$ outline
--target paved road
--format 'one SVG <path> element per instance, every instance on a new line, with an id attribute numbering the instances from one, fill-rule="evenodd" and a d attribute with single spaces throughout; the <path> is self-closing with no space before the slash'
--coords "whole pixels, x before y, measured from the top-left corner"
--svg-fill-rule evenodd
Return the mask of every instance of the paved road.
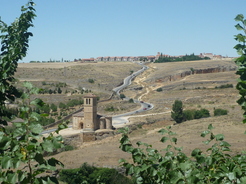
<path id="1" fill-rule="evenodd" d="M 128 117 L 125 116 L 133 115 L 144 111 L 146 111 L 152 109 L 154 106 L 152 104 L 141 101 L 134 99 L 134 103 L 140 103 L 141 105 L 141 107 L 137 110 L 114 116 L 112 117 L 113 125 L 113 126 L 117 126 L 122 125 L 128 122 Z M 114 92 L 118 95 L 120 95 L 120 91 L 131 84 L 131 81 L 137 76 L 149 68 L 150 67 L 148 67 L 141 63 L 137 63 L 142 66 L 142 68 L 136 72 L 133 73 L 129 76 L 125 78 L 123 84 L 120 86 L 113 89 Z M 50 129 L 42 132 L 42 134 L 45 134 L 50 133 L 56 131 L 56 129 Z M 130 98 L 127 97 L 123 99 L 125 100 L 129 100 Z M 69 128 L 73 127 L 71 125 L 67 127 Z"/>
<path id="2" fill-rule="evenodd" d="M 113 126 L 116 126 L 124 124 L 128 122 L 127 118 L 125 117 L 127 116 L 135 114 L 152 109 L 155 106 L 152 104 L 148 103 L 134 99 L 134 103 L 140 103 L 141 105 L 141 107 L 137 110 L 133 111 L 118 115 L 112 116 Z M 120 86 L 113 89 L 114 92 L 118 95 L 120 95 L 120 91 L 131 84 L 131 82 L 135 77 L 143 72 L 149 68 L 150 67 L 148 67 L 141 63 L 137 63 L 142 66 L 142 69 L 138 70 L 138 71 L 133 73 L 129 76 L 125 78 L 123 84 Z M 122 100 L 128 100 L 131 99 L 127 97 Z"/>

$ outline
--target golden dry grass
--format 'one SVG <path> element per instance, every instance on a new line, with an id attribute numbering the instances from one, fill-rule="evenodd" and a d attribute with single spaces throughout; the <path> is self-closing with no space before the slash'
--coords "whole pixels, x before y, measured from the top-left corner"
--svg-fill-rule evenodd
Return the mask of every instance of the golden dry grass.
<path id="1" fill-rule="evenodd" d="M 132 132 L 130 136 L 133 143 L 140 140 L 147 143 L 152 144 L 154 148 L 162 149 L 166 146 L 159 142 L 161 136 L 156 132 L 160 129 L 168 125 L 173 125 L 172 130 L 177 133 L 178 139 L 178 146 L 183 146 L 184 152 L 189 154 L 194 148 L 198 148 L 205 149 L 206 147 L 202 143 L 205 139 L 200 137 L 200 133 L 211 123 L 215 126 L 215 133 L 224 133 L 227 141 L 232 144 L 232 149 L 234 153 L 245 149 L 246 141 L 244 133 L 246 129 L 245 125 L 241 123 L 242 119 L 242 112 L 236 101 L 238 98 L 238 92 L 235 88 L 215 89 L 215 86 L 219 86 L 223 84 L 236 84 L 236 78 L 235 71 L 216 73 L 191 75 L 176 81 L 168 82 L 156 82 L 160 79 L 168 75 L 190 70 L 191 67 L 196 69 L 209 68 L 220 66 L 228 66 L 235 67 L 234 63 L 230 61 L 199 61 L 194 62 L 184 62 L 157 64 L 149 64 L 150 69 L 135 79 L 131 86 L 127 87 L 123 93 L 127 96 L 134 98 L 138 98 L 151 103 L 156 107 L 152 110 L 141 113 L 146 116 L 130 117 L 130 123 L 134 124 L 142 122 L 157 122 L 153 124 L 146 125 Z M 123 152 L 119 149 L 119 142 L 120 134 L 115 136 L 106 138 L 102 140 L 83 144 L 76 150 L 61 153 L 55 156 L 58 159 L 64 163 L 66 168 L 76 168 L 81 166 L 85 162 L 100 166 L 119 166 L 118 161 L 120 158 L 131 159 L 131 155 Z M 170 110 L 175 99 L 179 99 L 183 101 L 184 109 L 196 109 L 205 108 L 210 111 L 211 117 L 197 120 L 188 121 L 175 126 L 170 117 Z M 101 112 L 105 113 L 102 107 L 110 104 L 125 108 L 128 104 L 115 99 L 113 101 L 106 103 L 99 104 L 99 108 Z M 227 109 L 229 112 L 227 116 L 213 117 L 213 108 L 218 108 Z M 139 67 L 132 64 L 129 67 L 128 64 L 119 63 L 115 70 L 124 70 L 126 76 L 133 66 L 137 69 Z M 103 63 L 99 66 L 106 64 L 105 68 L 110 68 L 113 63 Z M 125 75 L 121 74 L 117 80 L 121 82 Z M 115 74 L 105 74 L 102 78 L 115 75 Z M 161 92 L 157 92 L 156 89 L 160 87 L 164 90 Z M 98 64 L 93 64 L 93 70 L 96 70 Z M 143 86 L 142 90 L 134 89 Z M 133 109 L 137 107 L 130 107 Z"/>

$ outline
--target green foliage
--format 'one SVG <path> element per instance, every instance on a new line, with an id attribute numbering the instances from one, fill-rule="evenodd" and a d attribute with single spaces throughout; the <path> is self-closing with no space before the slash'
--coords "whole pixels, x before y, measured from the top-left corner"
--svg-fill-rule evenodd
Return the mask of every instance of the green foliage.
<path id="1" fill-rule="evenodd" d="M 105 112 L 106 111 L 112 112 L 117 110 L 112 106 L 105 108 Z"/>
<path id="2" fill-rule="evenodd" d="M 189 55 L 186 54 L 185 56 L 179 57 L 163 56 L 161 53 L 161 55 L 156 61 L 155 59 L 155 63 L 171 62 L 182 61 L 186 61 L 201 60 L 206 60 L 211 59 L 207 57 L 203 58 L 202 58 L 198 56 L 194 55 L 194 53 Z M 191 68 L 192 73 L 194 73 L 194 70 L 192 71 L 193 68 Z"/>
<path id="3" fill-rule="evenodd" d="M 184 120 L 187 121 L 195 119 L 194 118 L 195 110 L 193 109 L 191 110 L 184 110 L 183 112 Z"/>
<path id="4" fill-rule="evenodd" d="M 14 123 L 14 131 L 7 129 L 3 126 L 0 126 L 0 183 L 7 184 L 19 183 L 26 184 L 33 184 L 58 183 L 58 182 L 55 176 L 51 176 L 45 172 L 57 170 L 57 166 L 63 166 L 62 163 L 54 158 L 49 158 L 46 160 L 42 154 L 46 151 L 51 152 L 55 149 L 62 147 L 62 137 L 60 136 L 55 137 L 51 134 L 44 138 L 41 134 L 43 130 L 41 125 L 37 123 L 42 116 L 42 115 L 31 110 L 37 107 L 41 107 L 45 104 L 39 99 L 30 100 L 30 95 L 38 93 L 40 89 L 33 87 L 31 83 L 24 82 L 25 91 L 21 94 L 13 84 L 15 81 L 14 74 L 18 65 L 18 61 L 22 59 L 26 56 L 28 47 L 28 40 L 33 34 L 27 30 L 33 26 L 32 22 L 35 16 L 34 2 L 30 0 L 26 6 L 22 6 L 21 10 L 22 12 L 19 18 L 18 18 L 9 26 L 0 19 L 0 36 L 1 42 L 0 65 L 0 125 L 7 125 L 6 118 L 11 119 L 11 112 L 6 111 L 5 102 L 6 100 L 14 102 L 16 98 L 21 97 L 22 102 L 18 110 L 20 118 L 22 118 L 23 122 Z M 57 133 L 67 125 L 64 124 L 60 124 L 56 132 Z"/>
<path id="5" fill-rule="evenodd" d="M 180 123 L 182 122 L 184 118 L 183 117 L 183 104 L 181 100 L 175 100 L 175 101 L 172 107 L 171 117 L 173 118 L 176 123 Z"/>
<path id="6" fill-rule="evenodd" d="M 228 111 L 229 110 L 221 109 L 214 109 L 214 116 L 216 116 L 227 115 Z"/>
<path id="7" fill-rule="evenodd" d="M 60 95 L 62 92 L 62 91 L 60 87 L 58 87 L 57 91 Z"/>
<path id="8" fill-rule="evenodd" d="M 134 183 L 131 180 L 124 176 L 114 169 L 104 168 L 99 168 L 92 166 L 91 166 L 86 163 L 84 163 L 80 168 L 76 169 L 65 169 L 61 170 L 59 180 L 66 182 L 70 184 L 76 184 L 80 183 L 91 184 L 130 184 Z"/>
<path id="9" fill-rule="evenodd" d="M 59 108 L 64 109 L 68 108 L 67 107 L 67 105 L 61 102 L 59 104 Z"/>
<path id="10" fill-rule="evenodd" d="M 164 90 L 161 88 L 159 88 L 155 91 L 160 92 Z"/>
<path id="11" fill-rule="evenodd" d="M 35 112 L 30 112 L 30 106 L 41 107 L 45 104 L 41 100 L 36 98 L 32 101 L 29 100 L 31 94 L 37 94 L 38 89 L 33 87 L 31 83 L 24 83 L 26 88 L 25 93 L 23 93 L 21 97 L 22 101 L 22 106 L 18 109 L 20 109 L 20 117 L 25 121 L 23 122 L 14 123 L 15 130 L 8 132 L 3 128 L 0 134 L 0 147 L 1 172 L 0 179 L 1 183 L 14 183 L 18 182 L 25 183 L 57 183 L 57 179 L 55 177 L 51 176 L 45 174 L 47 170 L 56 170 L 58 165 L 63 167 L 63 164 L 54 158 L 50 158 L 46 160 L 43 155 L 45 151 L 50 152 L 63 146 L 62 141 L 63 141 L 61 136 L 55 137 L 52 132 L 48 137 L 43 137 L 41 134 L 43 130 L 41 125 L 37 123 L 43 118 L 42 115 Z M 60 125 L 56 133 L 58 133 L 62 128 L 67 126 L 64 124 Z M 17 172 L 13 172 L 13 169 L 17 170 Z"/>
<path id="12" fill-rule="evenodd" d="M 185 110 L 183 111 L 184 121 L 190 120 L 203 118 L 210 117 L 210 112 L 206 109 L 202 108 L 204 109 L 196 110 L 193 109 L 189 110 Z"/>
<path id="13" fill-rule="evenodd" d="M 83 100 L 71 99 L 73 100 L 70 100 L 67 104 L 68 107 L 74 107 L 74 106 L 83 104 Z"/>
<path id="14" fill-rule="evenodd" d="M 134 101 L 131 97 L 128 102 L 130 103 L 134 103 Z"/>
<path id="15" fill-rule="evenodd" d="M 224 85 L 217 86 L 214 88 L 218 89 L 217 88 L 221 89 L 226 88 L 233 88 L 233 84 L 226 84 Z"/>
<path id="16" fill-rule="evenodd" d="M 55 86 L 59 88 L 62 87 L 66 87 L 68 85 L 64 82 L 60 82 L 55 85 Z"/>
<path id="17" fill-rule="evenodd" d="M 230 144 L 224 141 L 224 137 L 221 133 L 216 135 L 211 131 L 215 128 L 210 124 L 207 129 L 201 133 L 201 137 L 208 137 L 208 139 L 204 141 L 204 144 L 213 144 L 204 152 L 197 148 L 192 151 L 191 156 L 188 156 L 182 152 L 182 148 L 176 146 L 178 140 L 175 136 L 175 132 L 171 131 L 171 126 L 168 127 L 159 131 L 163 136 L 160 141 L 162 142 L 164 147 L 161 151 L 154 148 L 150 145 L 142 142 L 137 142 L 135 148 L 129 139 L 127 129 L 121 129 L 122 136 L 120 140 L 120 147 L 122 151 L 129 153 L 132 157 L 132 163 L 122 159 L 119 161 L 126 169 L 126 174 L 136 178 L 136 184 L 148 184 L 181 183 L 185 184 L 198 183 L 198 184 L 209 183 L 217 184 L 224 183 L 246 183 L 246 154 L 231 155 L 227 153 L 230 152 Z"/>
<path id="18" fill-rule="evenodd" d="M 210 117 L 210 114 L 208 110 L 206 109 L 202 109 L 200 110 L 196 110 L 194 114 L 194 119 L 198 119 L 203 118 Z"/>
<path id="19" fill-rule="evenodd" d="M 238 51 L 237 52 L 240 56 L 235 61 L 238 67 L 236 74 L 240 76 L 237 83 L 236 88 L 237 90 L 238 88 L 240 97 L 237 102 L 241 107 L 244 112 L 243 117 L 244 115 L 244 119 L 243 122 L 246 123 L 246 44 L 245 46 L 246 40 L 246 20 L 242 14 L 240 14 L 236 16 L 235 21 L 239 22 L 236 26 L 235 24 L 236 29 L 242 32 L 236 35 L 235 36 L 235 40 L 239 42 L 234 48 Z"/>
<path id="20" fill-rule="evenodd" d="M 120 94 L 120 99 L 124 100 L 123 99 L 127 97 L 123 94 Z"/>
<path id="21" fill-rule="evenodd" d="M 90 83 L 94 83 L 95 82 L 94 79 L 88 79 L 89 84 Z"/>
<path id="22" fill-rule="evenodd" d="M 57 112 L 57 106 L 56 105 L 52 103 L 50 106 L 50 108 L 53 112 Z"/>

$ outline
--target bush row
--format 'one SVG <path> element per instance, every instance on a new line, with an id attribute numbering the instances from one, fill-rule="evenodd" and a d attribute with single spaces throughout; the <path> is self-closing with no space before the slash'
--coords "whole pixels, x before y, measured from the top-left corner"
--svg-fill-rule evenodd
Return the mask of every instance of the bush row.
<path id="1" fill-rule="evenodd" d="M 130 179 L 123 175 L 118 172 L 117 170 L 108 168 L 98 168 L 90 165 L 86 163 L 84 163 L 80 168 L 74 169 L 63 169 L 59 174 L 59 180 L 70 184 L 77 184 L 81 183 L 96 184 L 102 183 L 107 184 L 132 184 L 134 183 Z"/>

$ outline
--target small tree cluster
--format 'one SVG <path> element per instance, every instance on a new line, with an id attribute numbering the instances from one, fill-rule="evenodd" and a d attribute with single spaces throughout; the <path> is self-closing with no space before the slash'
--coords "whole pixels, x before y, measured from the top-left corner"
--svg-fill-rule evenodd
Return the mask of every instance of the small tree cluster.
<path id="1" fill-rule="evenodd" d="M 65 169 L 61 170 L 59 180 L 71 184 L 85 183 L 86 184 L 100 184 L 98 183 L 107 184 L 133 184 L 133 182 L 128 178 L 118 172 L 117 170 L 108 168 L 98 168 L 94 166 L 91 166 L 86 163 L 84 163 L 80 168 L 76 169 Z"/>
<path id="2" fill-rule="evenodd" d="M 183 110 L 183 104 L 181 100 L 175 100 L 175 101 L 172 108 L 171 117 L 177 122 L 175 123 L 180 123 L 184 121 L 190 120 L 203 118 L 210 117 L 210 112 L 206 109 L 203 108 L 199 110 L 193 110 L 195 109 L 189 110 Z"/>
<path id="3" fill-rule="evenodd" d="M 219 89 L 228 88 L 233 88 L 233 84 L 224 84 L 226 85 L 215 86 L 216 90 L 218 87 Z"/>
<path id="4" fill-rule="evenodd" d="M 228 114 L 228 110 L 222 109 L 214 109 L 214 116 L 228 115 L 226 114 Z"/>

